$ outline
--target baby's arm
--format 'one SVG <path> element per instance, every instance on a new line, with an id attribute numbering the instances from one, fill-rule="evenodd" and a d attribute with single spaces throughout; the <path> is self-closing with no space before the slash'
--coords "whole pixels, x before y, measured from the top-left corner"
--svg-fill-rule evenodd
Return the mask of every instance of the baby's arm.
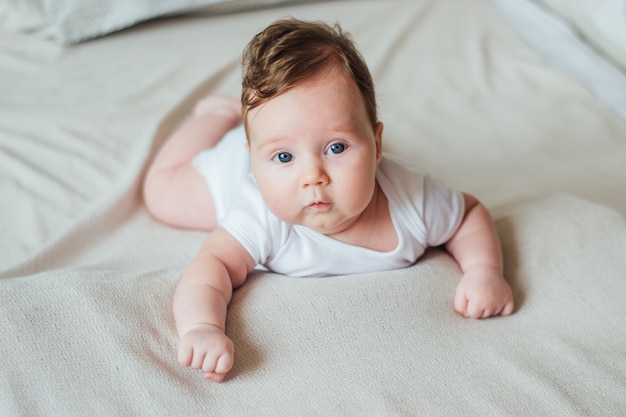
<path id="1" fill-rule="evenodd" d="M 225 327 L 227 308 L 231 298 L 233 289 L 243 284 L 247 275 L 254 267 L 254 261 L 240 243 L 225 230 L 219 227 L 207 238 L 196 257 L 184 272 L 177 287 L 174 298 L 174 315 L 179 336 L 178 361 L 184 366 L 189 366 L 195 369 L 201 369 L 205 378 L 220 382 L 233 365 L 234 353 L 233 343 L 225 334 Z"/>
<path id="2" fill-rule="evenodd" d="M 457 286 L 454 303 L 456 311 L 466 317 L 477 318 L 485 318 L 495 315 L 508 315 L 512 313 L 514 307 L 512 291 L 509 285 L 503 277 L 503 263 L 501 249 L 495 226 L 487 210 L 477 199 L 470 195 L 464 194 L 465 204 L 465 213 L 464 218 L 456 233 L 446 244 L 446 248 L 458 262 L 464 274 Z"/>

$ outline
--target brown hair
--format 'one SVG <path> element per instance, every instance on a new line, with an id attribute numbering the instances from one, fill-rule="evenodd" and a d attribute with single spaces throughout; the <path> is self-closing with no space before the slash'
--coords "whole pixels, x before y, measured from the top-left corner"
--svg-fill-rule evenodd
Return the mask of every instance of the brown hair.
<path id="1" fill-rule="evenodd" d="M 348 79 L 354 80 L 363 97 L 367 114 L 374 129 L 377 122 L 377 114 L 375 92 L 372 78 L 364 59 L 355 46 L 349 34 L 341 30 L 339 23 L 332 26 L 322 22 L 308 22 L 294 19 L 276 21 L 254 37 L 244 50 L 243 59 L 242 104 L 244 117 L 246 121 L 248 111 L 281 94 L 298 83 L 311 77 L 328 68 L 335 68 Z"/>

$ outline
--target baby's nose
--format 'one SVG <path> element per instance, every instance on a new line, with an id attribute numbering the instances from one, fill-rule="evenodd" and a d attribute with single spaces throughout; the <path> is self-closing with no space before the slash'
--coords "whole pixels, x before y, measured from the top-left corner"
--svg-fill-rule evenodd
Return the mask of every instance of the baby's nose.
<path id="1" fill-rule="evenodd" d="M 326 171 L 321 163 L 316 161 L 314 163 L 312 160 L 312 163 L 308 164 L 304 173 L 303 178 L 303 187 L 314 186 L 323 186 L 328 184 L 329 178 Z"/>

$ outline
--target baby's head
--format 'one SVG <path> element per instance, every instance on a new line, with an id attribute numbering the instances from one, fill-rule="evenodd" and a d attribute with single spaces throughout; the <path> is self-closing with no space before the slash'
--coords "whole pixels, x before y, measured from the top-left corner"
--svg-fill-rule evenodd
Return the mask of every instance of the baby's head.
<path id="1" fill-rule="evenodd" d="M 377 109 L 374 84 L 368 68 L 362 56 L 356 48 L 349 34 L 342 31 L 339 25 L 332 26 L 319 22 L 308 22 L 295 19 L 286 19 L 275 22 L 254 37 L 245 49 L 243 58 L 242 105 L 246 128 L 248 111 L 283 93 L 303 81 L 311 78 L 325 71 L 336 70 L 347 79 L 353 80 L 361 93 L 372 129 L 376 129 L 377 119 Z"/>
<path id="2" fill-rule="evenodd" d="M 361 216 L 376 200 L 376 171 L 382 156 L 382 123 L 377 121 L 375 97 L 372 79 L 368 69 L 349 37 L 337 27 L 285 19 L 272 25 L 252 40 L 245 52 L 242 102 L 250 155 L 251 169 L 265 204 L 275 216 L 289 224 L 302 225 L 319 233 L 337 237 L 348 232 L 364 218 L 374 220 L 374 216 Z"/>

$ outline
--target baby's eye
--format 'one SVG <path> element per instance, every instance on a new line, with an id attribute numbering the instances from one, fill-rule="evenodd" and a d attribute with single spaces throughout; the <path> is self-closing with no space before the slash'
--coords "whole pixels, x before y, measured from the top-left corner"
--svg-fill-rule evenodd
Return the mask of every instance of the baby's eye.
<path id="1" fill-rule="evenodd" d="M 337 143 L 333 144 L 328 148 L 327 153 L 328 154 L 332 153 L 333 154 L 339 154 L 345 151 L 346 147 L 346 145 L 341 143 Z"/>
<path id="2" fill-rule="evenodd" d="M 287 152 L 282 152 L 278 154 L 272 159 L 276 162 L 282 163 L 286 163 L 290 162 L 293 158 L 293 155 Z"/>

